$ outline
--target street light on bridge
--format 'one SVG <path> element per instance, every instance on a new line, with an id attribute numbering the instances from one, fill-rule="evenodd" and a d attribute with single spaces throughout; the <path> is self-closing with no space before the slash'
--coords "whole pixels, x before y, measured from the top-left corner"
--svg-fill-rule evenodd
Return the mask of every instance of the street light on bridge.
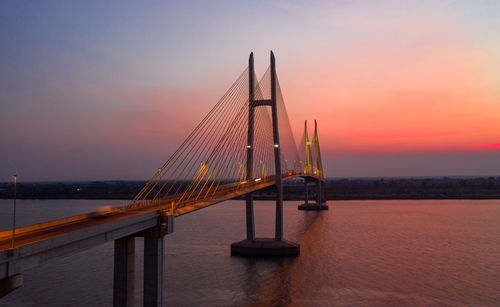
<path id="1" fill-rule="evenodd" d="M 15 245 L 15 233 L 16 215 L 16 207 L 17 189 L 17 175 L 12 175 L 12 178 L 14 178 L 14 203 L 13 218 L 12 237 L 12 244 L 11 249 L 14 249 Z"/>

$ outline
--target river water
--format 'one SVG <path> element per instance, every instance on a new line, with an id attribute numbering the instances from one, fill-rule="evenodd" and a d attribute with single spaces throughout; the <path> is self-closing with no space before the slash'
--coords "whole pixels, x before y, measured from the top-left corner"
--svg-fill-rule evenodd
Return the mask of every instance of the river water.
<path id="1" fill-rule="evenodd" d="M 301 243 L 300 257 L 281 259 L 250 259 L 230 256 L 229 244 L 243 239 L 245 232 L 245 205 L 243 201 L 229 201 L 175 219 L 175 232 L 165 237 L 165 274 L 164 296 L 166 305 L 179 306 L 207 305 L 228 306 L 260 306 L 264 305 L 285 306 L 344 306 L 361 305 L 420 306 L 424 305 L 453 306 L 500 306 L 500 200 L 396 200 L 392 201 L 341 201 L 329 202 L 330 210 L 325 212 L 306 212 L 297 210 L 298 202 L 286 202 L 284 212 L 284 233 L 286 239 Z M 1 306 L 110 306 L 112 302 L 113 247 L 112 243 L 71 255 L 51 260 L 40 266 L 24 272 L 24 286 L 0 300 Z M 124 201 L 68 200 L 18 200 L 18 226 L 90 211 L 104 204 L 121 205 Z M 274 235 L 274 202 L 263 201 L 255 203 L 256 233 L 260 238 Z M 141 306 L 142 240 L 137 239 L 136 305 Z M 9 229 L 12 217 L 12 200 L 0 200 L 0 229 Z"/>

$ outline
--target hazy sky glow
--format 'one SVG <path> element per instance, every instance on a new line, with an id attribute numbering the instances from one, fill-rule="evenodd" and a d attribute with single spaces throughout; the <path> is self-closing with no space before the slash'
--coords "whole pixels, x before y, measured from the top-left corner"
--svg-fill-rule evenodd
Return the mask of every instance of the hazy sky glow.
<path id="1" fill-rule="evenodd" d="M 147 179 L 163 163 L 245 68 L 250 50 L 255 52 L 257 73 L 263 73 L 268 64 L 269 49 L 275 51 L 280 82 L 296 137 L 301 135 L 304 120 L 318 119 L 323 156 L 328 176 L 500 175 L 500 2 L 436 0 L 402 1 L 276 1 L 174 1 L 161 3 L 84 1 L 1 1 L 0 11 L 0 181 L 7 181 L 12 173 L 18 173 L 21 180 Z"/>

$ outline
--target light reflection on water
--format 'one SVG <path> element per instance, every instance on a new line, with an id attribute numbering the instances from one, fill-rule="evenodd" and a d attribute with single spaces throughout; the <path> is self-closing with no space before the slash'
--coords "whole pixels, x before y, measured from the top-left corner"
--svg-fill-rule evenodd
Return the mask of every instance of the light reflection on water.
<path id="1" fill-rule="evenodd" d="M 281 259 L 251 259 L 229 256 L 229 243 L 241 240 L 245 233 L 244 201 L 229 201 L 176 219 L 175 232 L 165 238 L 166 266 L 164 295 L 167 305 L 183 306 L 202 305 L 290 305 L 294 306 L 315 305 L 471 305 L 492 306 L 500 303 L 500 200 L 465 201 L 448 200 L 428 201 L 347 201 L 329 202 L 330 210 L 325 212 L 303 212 L 296 209 L 297 202 L 286 202 L 284 216 L 285 238 L 301 244 L 301 255 L 295 258 Z M 107 244 L 77 254 L 56 259 L 25 272 L 25 285 L 0 301 L 0 305 L 13 306 L 87 306 L 112 305 L 113 244 Z M 19 200 L 19 225 L 91 211 L 108 201 L 83 200 L 73 201 L 59 200 L 43 201 Z M 274 232 L 274 201 L 256 202 L 256 235 L 260 237 L 272 236 Z M 11 216 L 11 200 L 0 200 L 0 229 L 9 228 Z M 141 306 L 142 240 L 137 241 L 137 305 Z M 113 206 L 125 201 L 112 201 Z"/>

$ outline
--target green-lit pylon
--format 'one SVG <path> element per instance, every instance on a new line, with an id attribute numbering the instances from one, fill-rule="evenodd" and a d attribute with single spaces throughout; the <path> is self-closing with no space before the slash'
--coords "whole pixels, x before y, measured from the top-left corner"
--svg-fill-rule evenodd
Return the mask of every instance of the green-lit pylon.
<path id="1" fill-rule="evenodd" d="M 304 173 L 308 173 L 311 172 L 313 163 L 312 164 L 311 157 L 311 152 L 310 147 L 311 143 L 309 140 L 307 128 L 307 119 L 305 122 L 305 128 L 304 132 L 305 140 L 304 145 L 305 143 L 304 150 Z"/>
<path id="2" fill-rule="evenodd" d="M 318 174 L 319 177 L 324 178 L 323 170 L 322 165 L 321 155 L 318 135 L 317 130 L 317 123 L 315 119 L 315 125 L 314 138 L 313 142 L 315 147 L 315 158 L 316 166 Z"/>
<path id="3" fill-rule="evenodd" d="M 328 210 L 328 207 L 325 203 L 324 187 L 325 175 L 323 171 L 321 155 L 318 132 L 317 122 L 315 119 L 314 135 L 310 142 L 307 129 L 307 121 L 305 121 L 304 138 L 303 136 L 304 146 L 304 188 L 305 204 L 297 206 L 299 210 Z M 316 203 L 311 205 L 308 200 L 309 199 L 308 190 L 308 183 L 312 182 L 316 182 L 316 186 L 317 190 L 316 195 Z"/>
<path id="4" fill-rule="evenodd" d="M 315 119 L 315 124 L 314 135 L 312 141 L 309 140 L 307 128 L 307 121 L 305 121 L 304 138 L 304 168 L 303 172 L 306 174 L 313 174 L 324 179 L 319 141 L 317 125 L 317 121 Z"/>

